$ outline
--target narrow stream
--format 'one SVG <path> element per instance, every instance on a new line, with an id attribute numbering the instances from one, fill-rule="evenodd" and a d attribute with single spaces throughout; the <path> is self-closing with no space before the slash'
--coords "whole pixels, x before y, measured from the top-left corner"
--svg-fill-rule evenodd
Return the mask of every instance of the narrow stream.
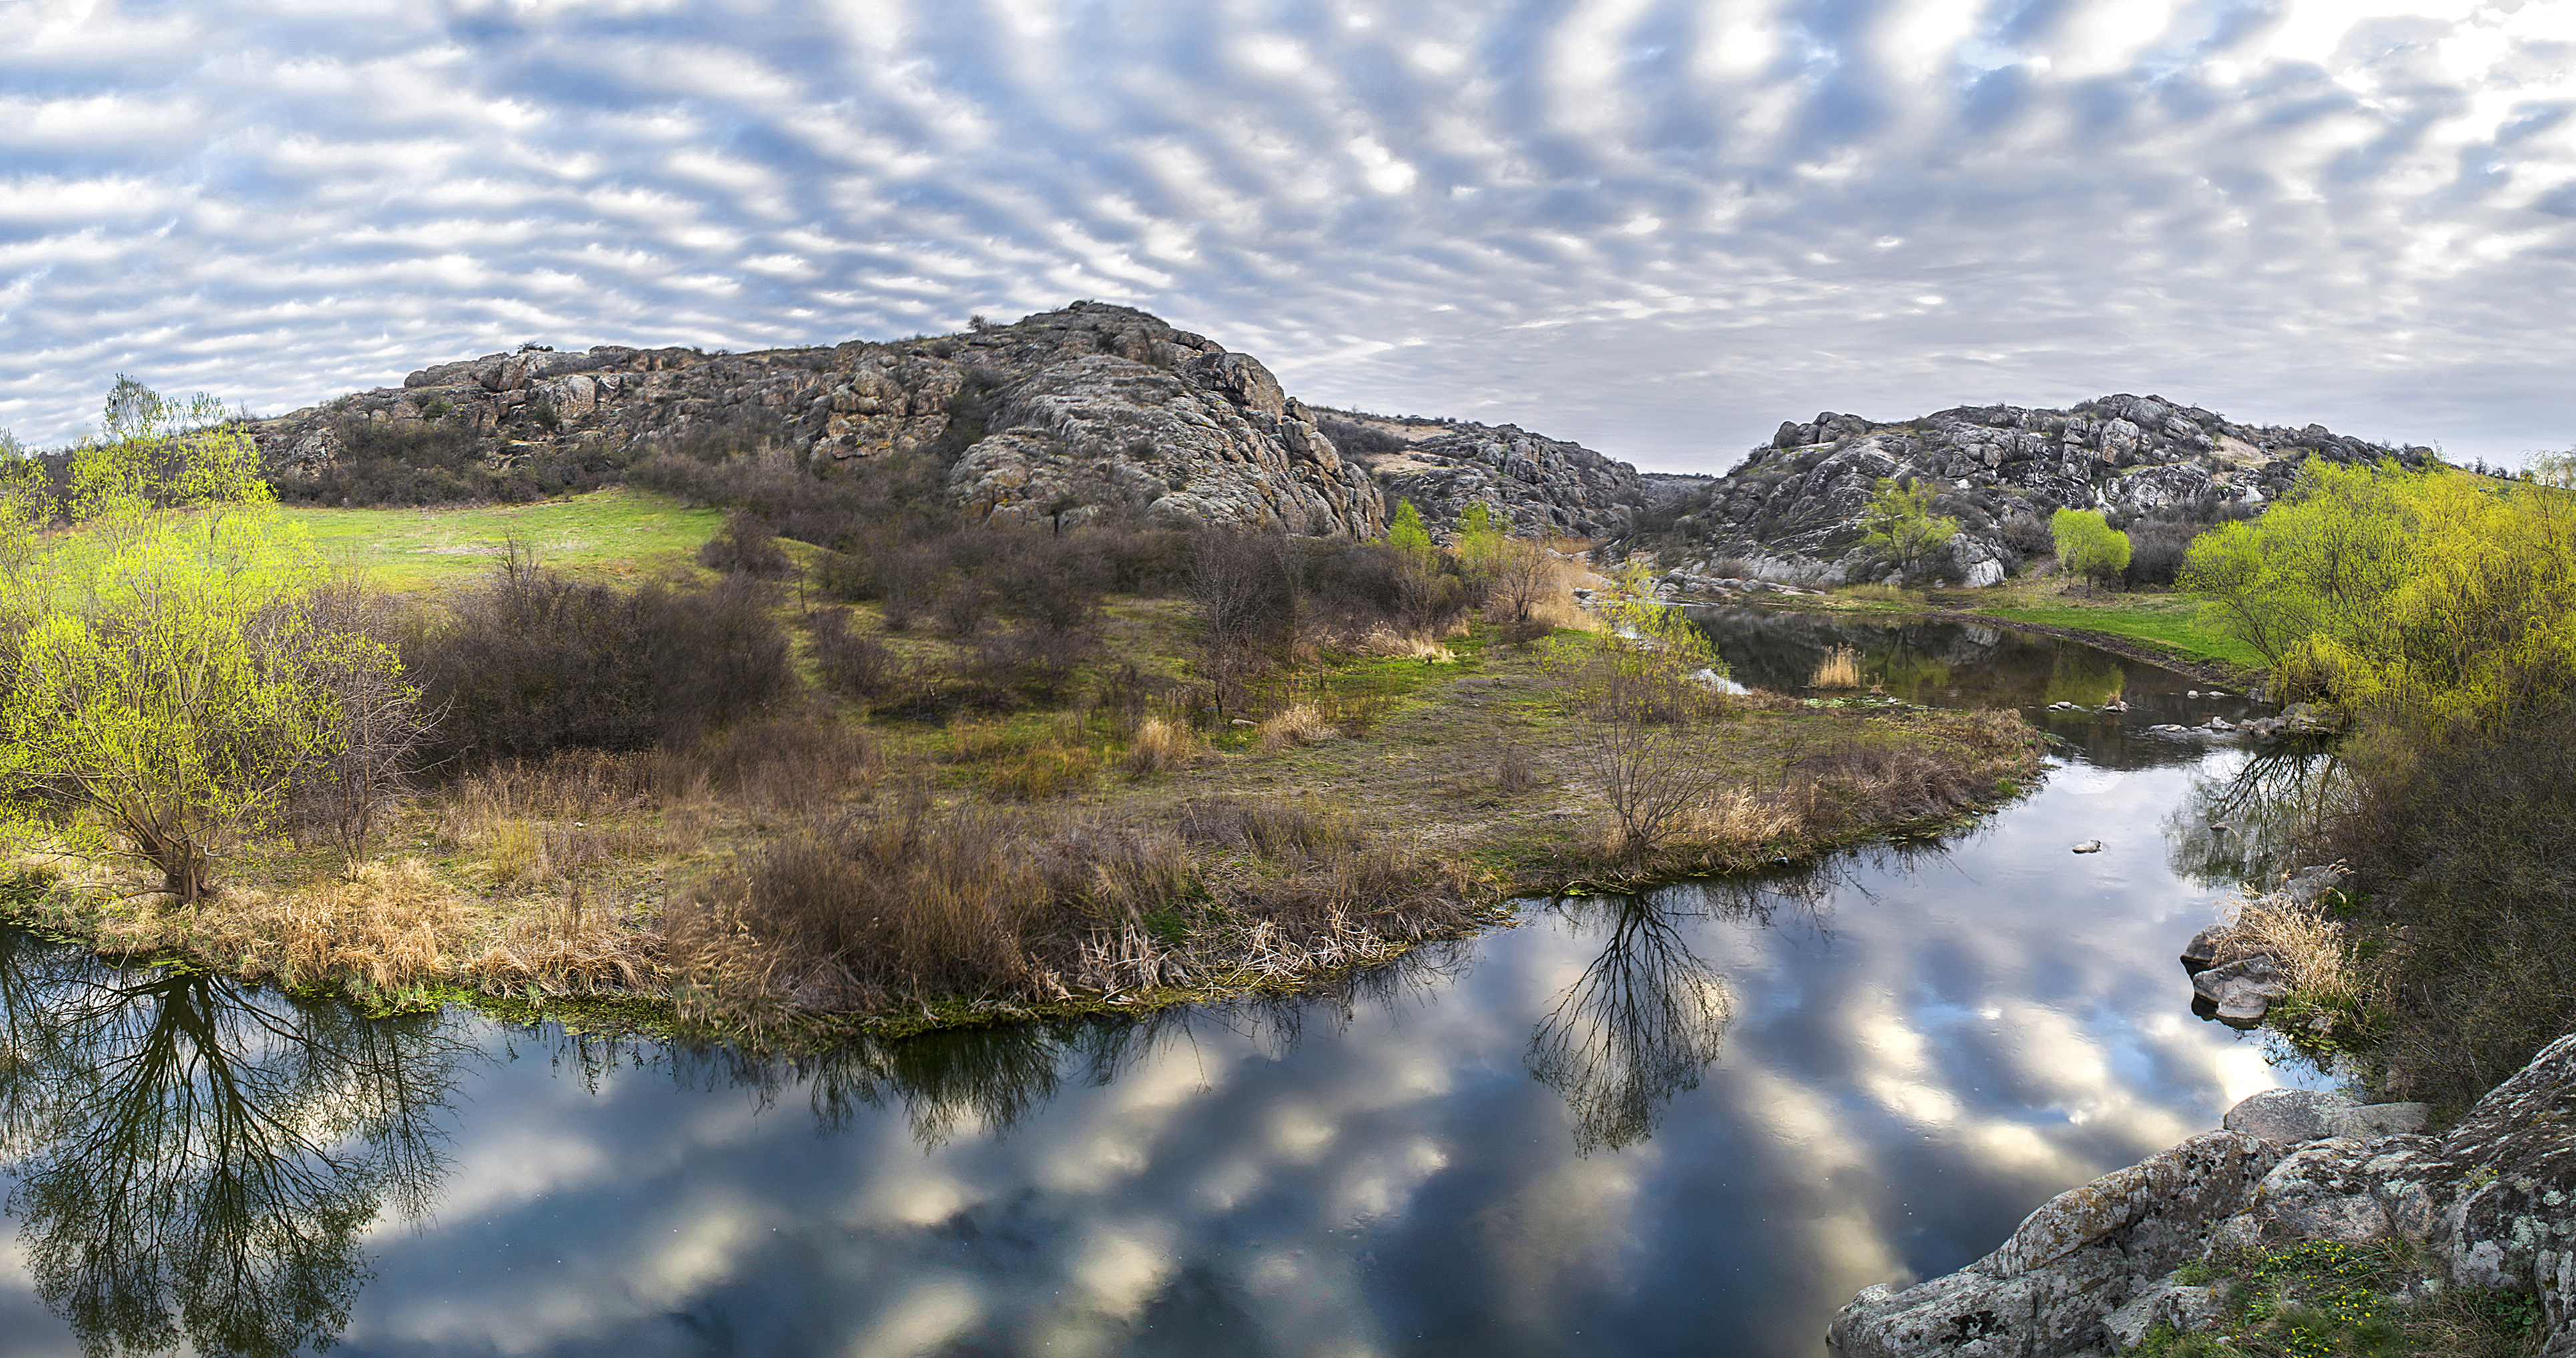
<path id="1" fill-rule="evenodd" d="M 0 937 L 0 1165 L 9 1193 L 0 1262 L 0 1350 L 13 1357 L 105 1351 L 355 1355 L 1818 1354 L 1829 1315 L 1862 1284 L 1930 1276 L 1981 1256 L 2046 1197 L 2211 1126 L 2235 1098 L 2314 1075 L 2268 1064 L 2258 1040 L 2194 1018 L 2175 952 L 2259 858 L 2268 810 L 2301 788 L 2308 767 L 2150 728 L 2251 715 L 2248 701 L 2076 644 L 1954 623 L 1879 627 L 1734 611 L 1705 619 L 1741 680 L 1794 688 L 1832 645 L 1852 645 L 1887 692 L 1930 704 L 2016 703 L 2064 741 L 2042 790 L 1941 845 L 1843 855 L 1812 872 L 1535 907 L 1522 927 L 1417 955 L 1328 997 L 1170 1012 L 1149 1019 L 949 1035 L 780 1067 L 717 1053 L 507 1029 L 464 1014 L 376 1022 L 203 978 L 118 972 L 24 934 Z"/>

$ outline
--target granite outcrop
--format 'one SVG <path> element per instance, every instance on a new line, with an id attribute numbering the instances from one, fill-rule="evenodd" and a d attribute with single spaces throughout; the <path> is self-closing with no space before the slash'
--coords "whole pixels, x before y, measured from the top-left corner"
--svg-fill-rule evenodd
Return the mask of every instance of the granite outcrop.
<path id="1" fill-rule="evenodd" d="M 666 448 L 712 454 L 782 454 L 827 463 L 918 452 L 938 458 L 953 494 L 991 520 L 1061 524 L 1105 511 L 1130 512 L 1154 521 L 1240 524 L 1317 535 L 1379 536 L 1384 530 L 1384 501 L 1368 470 L 1344 457 L 1260 361 L 1131 308 L 1079 301 L 1063 309 L 951 336 L 732 353 L 604 346 L 577 353 L 532 348 L 433 365 L 410 374 L 401 387 L 366 391 L 251 426 L 273 477 L 312 477 L 392 431 L 432 429 L 499 467 L 581 446 L 607 447 L 626 459 Z"/>
<path id="2" fill-rule="evenodd" d="M 2047 519 L 2060 508 L 2098 509 L 2124 516 L 2163 515 L 2202 520 L 2257 509 L 2288 490 L 2301 464 L 2310 458 L 2430 464 L 2432 449 L 2392 447 L 2335 433 L 2315 423 L 2299 428 L 2248 425 L 2156 396 L 2117 394 L 2059 409 L 1965 405 L 1903 422 L 1875 422 L 1854 414 L 1823 412 L 1810 421 L 1788 421 L 1727 476 L 1690 495 L 1672 527 L 1647 546 L 1686 588 L 1697 580 L 1762 579 L 1802 585 L 1831 585 L 1884 578 L 1890 571 L 1862 547 L 1861 515 L 1881 477 L 1930 484 L 1935 512 L 1957 518 L 1961 530 L 1929 568 L 1934 576 L 1977 587 L 1998 583 L 2032 551 L 2045 549 Z"/>
<path id="3" fill-rule="evenodd" d="M 1368 468 L 1392 503 L 1410 501 L 1434 536 L 1447 541 L 1472 505 L 1483 504 L 1495 521 L 1522 536 L 1603 537 L 1624 533 L 1640 510 L 1672 497 L 1674 492 L 1660 480 L 1578 443 L 1533 433 L 1519 427 L 1320 409 L 1319 414 L 1345 454 Z"/>
<path id="4" fill-rule="evenodd" d="M 2221 1332 L 2245 1320 L 2207 1278 L 2316 1243 L 2360 1248 L 2401 1241 L 2415 1271 L 2376 1280 L 2391 1310 L 2422 1302 L 2445 1288 L 2498 1289 L 2528 1302 L 2535 1351 L 2549 1358 L 2576 1356 L 2576 1034 L 2554 1042 L 2441 1135 L 2427 1134 L 2429 1106 L 2361 1103 L 2326 1091 L 2271 1090 L 2238 1103 L 2217 1130 L 2059 1196 L 2033 1213 L 1999 1249 L 1959 1271 L 1905 1288 L 1867 1287 L 1832 1321 L 1827 1344 L 1844 1357 L 2088 1358 L 2134 1347 L 2159 1325 L 2179 1334 Z"/>

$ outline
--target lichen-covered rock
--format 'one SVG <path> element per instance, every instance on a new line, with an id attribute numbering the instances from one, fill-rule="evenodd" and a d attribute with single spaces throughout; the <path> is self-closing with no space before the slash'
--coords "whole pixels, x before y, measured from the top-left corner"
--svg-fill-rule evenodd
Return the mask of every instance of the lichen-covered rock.
<path id="1" fill-rule="evenodd" d="M 2557 1040 L 2517 1074 L 2488 1094 L 2441 1142 L 2441 1157 L 2461 1169 L 2460 1189 L 2437 1229 L 2435 1244 L 2451 1265 L 2453 1281 L 2495 1287 L 2533 1275 L 2547 1255 L 2552 1271 L 2576 1244 L 2576 1034 Z"/>
<path id="2" fill-rule="evenodd" d="M 2365 1166 L 2371 1155 L 2359 1142 L 2337 1138 L 2305 1145 L 2289 1154 L 2262 1179 L 2253 1196 L 2253 1214 L 2265 1235 L 2290 1240 L 2324 1240 L 2350 1244 L 2364 1244 L 2388 1235 L 2391 1223 Z"/>
<path id="3" fill-rule="evenodd" d="M 2320 1091 L 2284 1088 L 2261 1091 L 2239 1102 L 2223 1117 L 2222 1127 L 2277 1144 L 2292 1145 L 2336 1135 L 2330 1114 L 2354 1106 L 2354 1101 L 2342 1094 Z"/>
<path id="4" fill-rule="evenodd" d="M 2429 1110 L 2419 1104 L 2356 1105 L 2345 1096 L 2298 1090 L 2265 1090 L 2230 1109 L 2223 1128 L 2055 1198 L 2025 1220 L 2001 1248 L 1963 1269 L 1902 1290 L 1865 1287 L 1834 1320 L 1828 1342 L 1846 1358 L 1902 1358 L 1931 1354 L 2072 1358 L 2110 1344 L 2132 1346 L 2159 1322 L 2187 1332 L 2219 1326 L 2223 1309 L 2210 1288 L 2185 1285 L 2172 1274 L 2184 1262 L 2237 1260 L 2315 1242 L 2361 1245 L 2396 1237 L 2417 1246 L 2435 1284 L 2530 1290 L 2540 1301 L 2541 1354 L 2576 1358 L 2576 1034 L 2553 1043 L 2442 1138 L 2419 1134 Z"/>
<path id="5" fill-rule="evenodd" d="M 1828 1340 L 1846 1358 L 1889 1358 L 1922 1353 L 2041 1356 L 2077 1354 L 2102 1342 L 2105 1320 L 2150 1281 L 2201 1255 L 2212 1227 L 2234 1213 L 2252 1183 L 2262 1178 L 2278 1157 L 2278 1148 L 2257 1138 L 2223 1130 L 2200 1135 L 2151 1159 L 2060 1195 L 2029 1216 L 2002 1247 L 1962 1271 L 1900 1292 L 1867 1288 L 1835 1318 Z"/>
<path id="6" fill-rule="evenodd" d="M 2338 435 L 2313 424 L 2299 430 L 2241 425 L 2205 410 L 2123 393 L 2060 409 L 1960 407 L 1892 424 L 1827 411 L 1808 422 L 1789 422 L 1725 478 L 1693 494 L 1692 506 L 1668 541 L 1648 543 L 1668 566 L 1696 575 L 1723 575 L 1708 564 L 1733 557 L 1753 564 L 1763 577 L 1795 584 L 1847 584 L 1881 570 L 1861 548 L 1861 513 L 1880 477 L 1910 477 L 1935 489 L 1935 511 L 1959 519 L 1962 529 L 1939 564 L 1950 577 L 1975 585 L 1998 583 L 2021 555 L 2006 533 L 2015 518 L 2042 526 L 2057 509 L 2069 507 L 2139 513 L 2185 505 L 2262 505 L 2286 491 L 2304 460 L 2373 461 L 2392 456 L 2412 466 L 2429 464 L 2431 449 L 2396 449 Z"/>
<path id="7" fill-rule="evenodd" d="M 251 426 L 273 475 L 285 480 L 321 474 L 376 426 L 440 431 L 467 441 L 494 466 L 597 441 L 643 453 L 658 448 L 763 449 L 828 462 L 924 452 L 947 460 L 950 490 L 978 512 L 1000 521 L 1065 523 L 1107 509 L 1131 509 L 1156 518 L 1258 525 L 1299 533 L 1374 536 L 1384 532 L 1383 497 L 1365 470 L 1347 465 L 1305 411 L 1258 360 L 1129 308 L 1082 303 L 960 336 L 730 354 L 605 346 L 577 354 L 535 350 L 437 364 L 412 373 L 401 388 L 365 392 Z"/>

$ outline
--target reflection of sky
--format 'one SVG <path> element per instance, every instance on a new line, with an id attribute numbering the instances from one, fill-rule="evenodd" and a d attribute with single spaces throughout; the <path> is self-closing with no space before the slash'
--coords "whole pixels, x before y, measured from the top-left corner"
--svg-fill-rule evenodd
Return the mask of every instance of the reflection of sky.
<path id="1" fill-rule="evenodd" d="M 1685 931 L 1735 997 L 1721 1055 L 1639 1144 L 1577 1156 L 1566 1104 L 1523 1065 L 1534 1025 L 1593 958 L 1598 916 L 1549 913 L 1481 942 L 1463 975 L 1356 1009 L 1345 1025 L 1318 1004 L 1295 1043 L 1253 1016 L 1200 1015 L 1095 1084 L 1069 1061 L 1054 1101 L 1000 1138 L 967 1121 L 925 1150 L 900 1107 L 861 1108 L 841 1130 L 823 1134 L 793 1087 L 767 1106 L 748 1090 L 628 1064 L 585 1084 L 541 1043 L 492 1035 L 496 1060 L 461 1088 L 453 1170 L 434 1222 L 383 1226 L 343 1346 L 351 1354 L 1096 1353 L 1481 1354 L 1705 1352 L 1712 1336 L 1742 1334 L 1741 1352 L 1813 1353 L 1830 1312 L 1863 1283 L 1933 1275 L 1984 1254 L 2046 1196 L 2211 1126 L 2230 1101 L 2275 1081 L 2256 1046 L 2191 1017 L 2175 954 L 2220 893 L 2173 876 L 2157 821 L 2186 795 L 2188 769 L 2074 766 L 1944 856 L 1851 865 L 1818 909 L 1784 908 L 1764 927 L 1682 888 L 1658 904 L 1714 912 Z M 71 1351 L 13 1265 L 0 1304 L 13 1353 Z"/>

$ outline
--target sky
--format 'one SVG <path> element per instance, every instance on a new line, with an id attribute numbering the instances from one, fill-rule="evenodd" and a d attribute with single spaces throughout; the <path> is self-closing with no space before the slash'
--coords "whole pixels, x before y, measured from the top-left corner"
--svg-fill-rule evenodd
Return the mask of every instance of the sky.
<path id="1" fill-rule="evenodd" d="M 946 332 L 1090 299 L 1138 306 L 1263 360 L 1310 403 L 1520 424 L 1657 470 L 1720 472 L 1784 421 L 1835 409 L 1892 421 L 1959 404 L 2063 405 L 2110 392 L 2156 393 L 2254 423 L 2308 424 L 2505 464 L 2576 440 L 2576 0 L 741 0 L 453 0 L 134 3 L 0 0 L 0 425 L 35 447 L 79 438 L 118 374 L 276 414 L 440 362 L 534 342 L 754 348 Z"/>

